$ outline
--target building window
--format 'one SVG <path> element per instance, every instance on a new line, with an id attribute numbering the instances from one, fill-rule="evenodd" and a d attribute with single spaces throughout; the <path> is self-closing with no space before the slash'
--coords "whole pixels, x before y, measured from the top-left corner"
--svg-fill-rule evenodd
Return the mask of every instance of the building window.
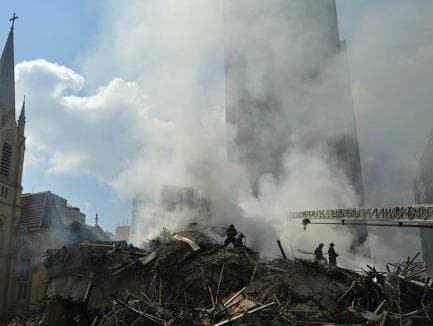
<path id="1" fill-rule="evenodd" d="M 20 278 L 28 278 L 30 273 L 30 259 L 29 257 L 21 256 L 21 257 L 18 263 L 18 270 L 17 270 L 19 279 Z"/>
<path id="2" fill-rule="evenodd" d="M 23 300 L 27 300 L 29 296 L 29 283 L 27 282 L 19 282 L 17 288 L 17 299 L 23 301 Z"/>
<path id="3" fill-rule="evenodd" d="M 0 174 L 5 176 L 9 176 L 10 165 L 12 153 L 12 146 L 10 143 L 4 142 L 6 143 L 3 143 L 2 155 L 0 165 Z"/>
<path id="4" fill-rule="evenodd" d="M 5 198 L 7 198 L 8 194 L 8 187 L 3 185 L 0 188 L 0 197 Z"/>

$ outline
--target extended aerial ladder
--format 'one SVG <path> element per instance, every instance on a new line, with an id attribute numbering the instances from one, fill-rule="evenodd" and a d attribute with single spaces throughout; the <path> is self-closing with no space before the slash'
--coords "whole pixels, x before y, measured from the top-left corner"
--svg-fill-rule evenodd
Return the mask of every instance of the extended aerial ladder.
<path id="1" fill-rule="evenodd" d="M 299 211 L 295 212 L 290 212 L 288 217 L 291 218 L 301 219 L 305 229 L 308 224 L 323 224 L 346 225 L 361 225 L 372 226 L 395 227 L 433 228 L 433 205 L 410 205 L 408 206 L 398 206 L 378 208 L 352 208 L 336 209 L 314 210 Z"/>

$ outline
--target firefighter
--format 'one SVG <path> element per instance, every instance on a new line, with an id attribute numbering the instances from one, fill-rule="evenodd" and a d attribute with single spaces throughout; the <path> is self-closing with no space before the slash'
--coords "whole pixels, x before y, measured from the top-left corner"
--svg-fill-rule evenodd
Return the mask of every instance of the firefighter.
<path id="1" fill-rule="evenodd" d="M 231 224 L 226 231 L 226 234 L 227 236 L 224 242 L 224 247 L 227 247 L 231 242 L 235 248 L 236 246 L 236 239 L 237 231 L 234 226 L 235 225 Z"/>
<path id="2" fill-rule="evenodd" d="M 239 233 L 239 234 L 236 238 L 236 240 L 234 246 L 235 248 L 239 248 L 244 247 L 243 239 L 245 239 L 245 237 L 243 233 Z"/>
<path id="3" fill-rule="evenodd" d="M 322 250 L 324 246 L 323 242 L 322 244 L 321 242 L 316 249 L 314 251 L 314 260 L 317 262 L 322 262 L 324 259 L 323 252 Z"/>
<path id="4" fill-rule="evenodd" d="M 334 243 L 330 243 L 329 250 L 328 248 L 329 260 L 329 264 L 332 265 L 336 266 L 337 264 L 336 258 L 339 256 L 335 251 L 334 247 Z"/>

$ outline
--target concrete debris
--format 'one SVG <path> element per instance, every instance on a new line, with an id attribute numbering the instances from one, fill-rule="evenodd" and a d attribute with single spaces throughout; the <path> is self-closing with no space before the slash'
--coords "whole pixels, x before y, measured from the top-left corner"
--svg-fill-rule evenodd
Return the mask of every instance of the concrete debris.
<path id="1" fill-rule="evenodd" d="M 229 249 L 217 244 L 205 235 L 195 231 L 184 231 L 172 236 L 165 234 L 164 240 L 152 241 L 151 250 L 143 250 L 130 246 L 120 246 L 104 243 L 84 243 L 72 245 L 48 252 L 45 264 L 48 272 L 47 299 L 45 308 L 31 321 L 23 322 L 15 321 L 9 325 L 81 325 L 104 326 L 137 325 L 315 325 L 432 325 L 433 307 L 433 290 L 430 278 L 424 276 L 424 269 L 414 264 L 415 257 L 401 262 L 387 264 L 387 272 L 381 272 L 370 266 L 360 272 L 305 260 L 276 259 L 271 261 L 260 260 L 256 253 L 245 247 Z"/>

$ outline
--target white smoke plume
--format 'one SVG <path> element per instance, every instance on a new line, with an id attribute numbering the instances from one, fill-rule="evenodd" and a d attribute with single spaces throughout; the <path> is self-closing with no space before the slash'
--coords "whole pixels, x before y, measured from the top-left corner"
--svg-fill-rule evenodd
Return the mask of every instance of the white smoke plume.
<path id="1" fill-rule="evenodd" d="M 323 142 L 347 132 L 348 125 L 346 116 L 328 111 L 341 107 L 336 85 L 342 72 L 337 62 L 330 61 L 323 65 L 322 52 L 328 50 L 327 45 L 315 47 L 305 64 L 299 65 L 305 55 L 304 47 L 322 37 L 321 25 L 301 23 L 294 10 L 290 15 L 289 25 L 285 16 L 277 10 L 266 16 L 258 25 L 268 25 L 265 29 L 255 29 L 252 22 L 250 32 L 238 41 L 240 49 L 249 55 L 251 77 L 245 80 L 252 92 L 258 96 L 268 87 L 254 70 L 284 70 L 287 76 L 296 76 L 296 78 L 285 78 L 272 86 L 283 89 L 288 81 L 294 89 L 286 92 L 276 89 L 279 99 L 286 107 L 302 106 L 306 109 L 285 110 L 270 118 L 270 128 L 276 127 L 275 138 L 281 137 L 294 144 L 285 154 L 285 181 L 277 182 L 269 175 L 262 175 L 259 198 L 253 197 L 246 170 L 243 165 L 227 159 L 227 144 L 232 142 L 237 130 L 225 123 L 224 104 L 223 46 L 224 42 L 224 6 L 218 1 L 162 2 L 151 1 L 147 2 L 132 1 L 127 7 L 112 4 L 116 9 L 116 26 L 113 33 L 115 39 L 100 44 L 100 53 L 110 53 L 117 59 L 117 66 L 124 78 L 137 78 L 151 99 L 158 118 L 165 119 L 170 125 L 163 141 L 157 141 L 160 147 L 145 146 L 142 156 L 121 173 L 113 184 L 118 191 L 127 195 L 141 193 L 147 200 L 141 211 L 141 228 L 135 231 L 145 240 L 160 231 L 163 226 L 174 231 L 187 225 L 191 217 L 188 213 L 171 215 L 164 219 L 154 206 L 158 203 L 161 189 L 165 184 L 196 188 L 212 203 L 212 220 L 206 223 L 223 226 L 233 223 L 246 234 L 248 243 L 268 255 L 276 252 L 275 239 L 282 237 L 296 247 L 303 246 L 311 248 L 321 240 L 328 242 L 337 238 L 338 231 L 331 231 L 326 239 L 310 232 L 307 237 L 302 237 L 300 221 L 293 225 L 286 222 L 289 210 L 298 209 L 355 206 L 357 200 L 349 181 L 330 161 Z M 276 39 L 271 42 L 271 54 L 277 57 L 275 65 L 271 67 L 259 57 L 262 50 L 253 46 L 254 39 L 266 38 L 270 35 Z M 87 59 L 86 65 L 93 75 L 106 73 L 108 69 L 100 69 L 100 54 L 96 54 Z M 317 82 L 306 81 L 302 74 L 308 74 L 309 68 L 322 65 L 323 70 Z M 248 20 L 268 5 L 256 1 L 250 5 L 256 10 L 245 15 L 240 8 L 233 11 Z M 352 238 L 346 229 L 339 245 L 342 251 L 347 251 Z M 290 32 L 296 24 L 300 33 L 281 33 L 281 27 Z M 144 68 L 131 72 L 131 61 Z M 226 21 L 226 28 L 236 28 L 235 21 Z M 320 144 L 314 147 L 308 143 L 318 142 L 317 134 L 321 134 Z M 123 26 L 128 20 L 128 34 L 124 35 Z M 290 43 L 292 51 L 286 52 Z"/>

